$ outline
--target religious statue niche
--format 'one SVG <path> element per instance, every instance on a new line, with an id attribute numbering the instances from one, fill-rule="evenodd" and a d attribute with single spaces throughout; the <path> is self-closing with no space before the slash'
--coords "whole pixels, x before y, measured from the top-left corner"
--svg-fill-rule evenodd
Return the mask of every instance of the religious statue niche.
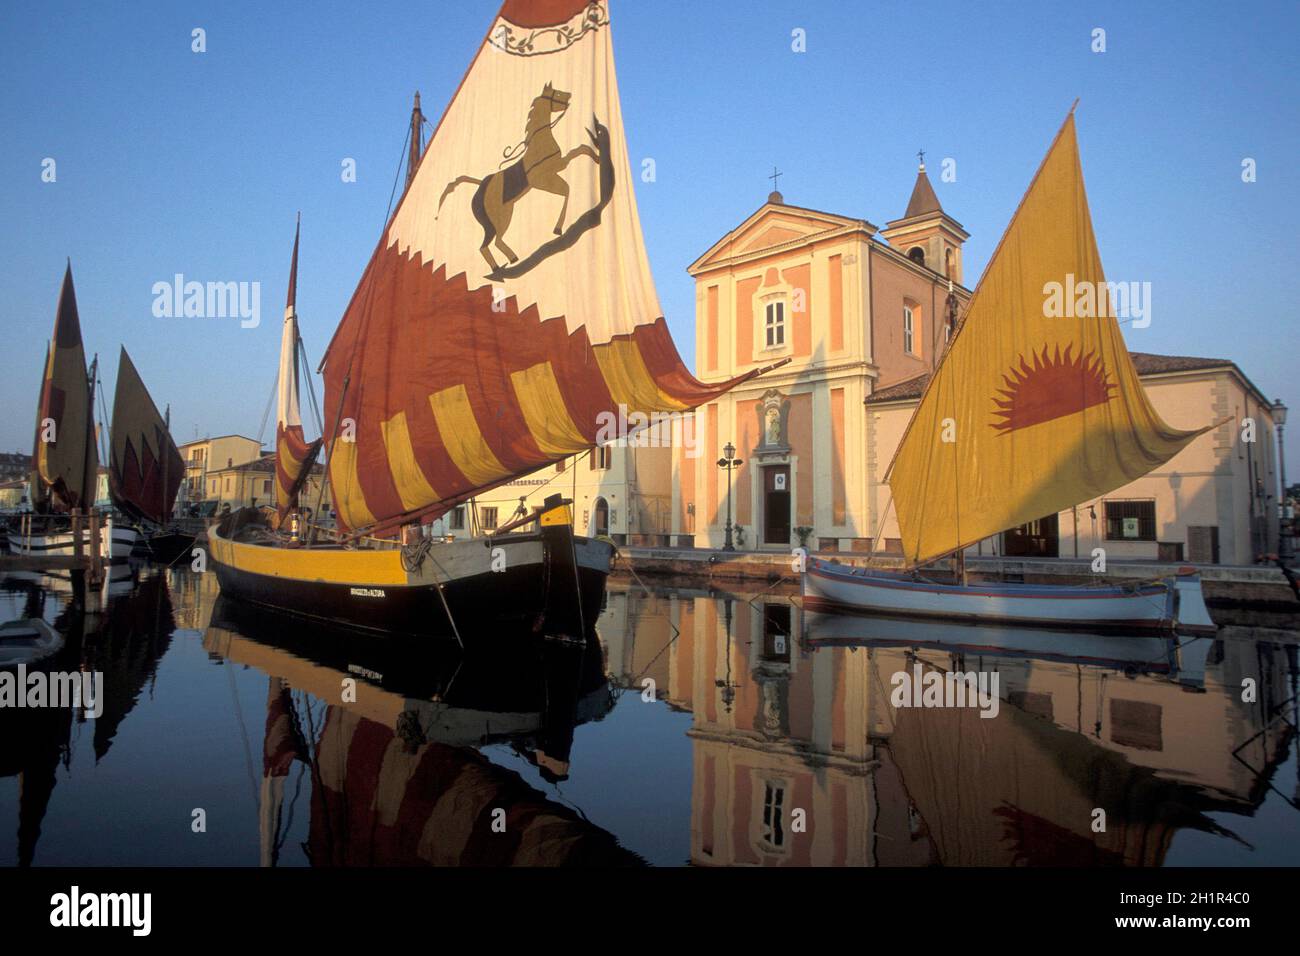
<path id="1" fill-rule="evenodd" d="M 760 457 L 789 455 L 790 449 L 788 435 L 788 423 L 791 401 L 774 388 L 764 393 L 757 406 L 759 421 L 759 442 L 751 454 Z"/>

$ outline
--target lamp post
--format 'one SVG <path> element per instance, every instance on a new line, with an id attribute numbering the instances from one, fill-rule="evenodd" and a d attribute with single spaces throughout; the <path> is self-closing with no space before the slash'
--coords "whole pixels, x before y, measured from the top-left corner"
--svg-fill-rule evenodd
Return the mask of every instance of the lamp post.
<path id="1" fill-rule="evenodd" d="M 715 679 L 715 686 L 721 690 L 720 694 L 726 713 L 730 714 L 736 695 L 736 690 L 739 685 L 733 682 L 731 678 L 732 626 L 732 599 L 728 596 L 724 601 L 724 619 L 726 635 L 726 670 L 725 677 L 721 679 Z"/>
<path id="2" fill-rule="evenodd" d="M 1284 445 L 1283 430 L 1287 415 L 1287 408 L 1280 399 L 1276 399 L 1272 406 L 1272 416 L 1277 432 L 1279 467 L 1282 492 L 1282 496 L 1285 500 L 1287 493 L 1287 486 L 1285 468 Z"/>
<path id="3" fill-rule="evenodd" d="M 723 551 L 729 552 L 734 551 L 733 538 L 733 529 L 731 517 L 731 502 L 732 470 L 743 464 L 742 460 L 734 457 L 736 449 L 729 441 L 723 450 L 723 457 L 718 460 L 718 466 L 726 470 L 728 483 L 727 494 L 727 516 Z"/>
<path id="4" fill-rule="evenodd" d="M 1286 503 L 1288 496 L 1288 488 L 1286 479 L 1284 441 L 1283 430 L 1287 415 L 1287 408 L 1280 399 L 1275 399 L 1271 408 L 1273 421 L 1276 427 L 1278 450 L 1279 472 L 1281 484 L 1280 505 L 1279 513 L 1280 525 L 1285 523 L 1286 515 Z M 1279 551 L 1283 557 L 1287 556 L 1291 528 L 1280 527 Z"/>

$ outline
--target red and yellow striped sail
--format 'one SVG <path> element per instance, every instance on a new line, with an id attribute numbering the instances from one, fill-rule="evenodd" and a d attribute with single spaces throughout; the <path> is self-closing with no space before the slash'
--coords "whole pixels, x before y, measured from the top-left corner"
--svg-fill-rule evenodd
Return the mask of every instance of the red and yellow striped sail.
<path id="1" fill-rule="evenodd" d="M 1149 402 L 1129 354 L 1111 304 L 1091 222 L 1071 112 L 1067 118 L 986 269 L 958 331 L 927 388 L 899 448 L 888 475 L 905 553 L 911 564 L 925 563 L 1017 525 L 1050 515 L 1120 487 L 1165 463 L 1205 429 L 1181 430 L 1165 423 Z M 1048 297 L 1065 286 L 1092 294 L 1062 309 Z"/>
<path id="2" fill-rule="evenodd" d="M 47 353 L 37 413 L 31 488 L 34 509 L 43 513 L 65 513 L 92 508 L 95 504 L 98 462 L 92 411 L 92 392 L 87 370 L 70 263 L 65 272 L 57 306 L 53 338 Z"/>
<path id="3" fill-rule="evenodd" d="M 298 497 L 303 483 L 316 459 L 321 443 L 320 439 L 310 443 L 306 441 L 300 415 L 298 346 L 299 336 L 296 309 L 296 283 L 298 260 L 299 232 L 296 228 L 282 337 L 277 395 L 275 503 L 281 521 L 287 513 L 298 506 Z"/>
<path id="4" fill-rule="evenodd" d="M 368 266 L 323 361 L 331 488 L 340 521 L 346 528 L 384 528 L 444 511 L 459 500 L 595 445 L 601 412 L 682 412 L 715 398 L 742 379 L 709 386 L 696 380 L 682 364 L 661 312 L 642 241 L 622 123 L 606 3 L 601 0 L 506 0 L 436 130 L 417 171 Z"/>

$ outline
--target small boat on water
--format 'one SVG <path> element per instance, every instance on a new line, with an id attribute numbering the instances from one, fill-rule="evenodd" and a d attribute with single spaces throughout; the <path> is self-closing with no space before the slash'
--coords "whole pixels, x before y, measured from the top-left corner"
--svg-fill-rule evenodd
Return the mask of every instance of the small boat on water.
<path id="1" fill-rule="evenodd" d="M 887 614 L 1082 629 L 1126 632 L 1177 629 L 1188 632 L 1214 631 L 1215 627 L 1204 603 L 1199 576 L 1187 572 L 1167 581 L 1071 586 L 1067 585 L 935 582 L 913 575 L 845 565 L 832 561 L 810 559 L 804 580 L 805 606 Z"/>
<path id="2" fill-rule="evenodd" d="M 169 563 L 193 544 L 194 536 L 177 527 L 173 515 L 173 509 L 184 472 L 184 462 L 169 430 L 169 414 L 161 415 L 124 346 L 120 353 L 110 432 L 109 493 L 115 509 L 133 523 L 137 538 L 136 553 L 160 563 Z"/>
<path id="3" fill-rule="evenodd" d="M 58 653 L 64 645 L 64 637 L 41 618 L 25 618 L 0 624 L 0 668 L 27 667 L 38 665 Z"/>
<path id="4" fill-rule="evenodd" d="M 493 620 L 524 620 L 536 632 L 584 634 L 597 616 L 614 553 L 612 544 L 574 534 L 571 502 L 550 494 L 531 515 L 487 535 L 456 540 L 429 537 L 423 529 L 454 507 L 473 507 L 474 496 L 596 447 L 604 419 L 629 409 L 643 419 L 693 410 L 764 370 L 709 385 L 693 377 L 679 358 L 657 298 L 639 225 L 615 75 L 607 5 L 603 0 L 506 0 L 423 152 L 418 97 L 412 115 L 407 184 L 321 362 L 324 380 L 322 443 L 336 529 L 308 526 L 295 495 L 315 457 L 296 414 L 300 341 L 294 307 L 297 240 L 282 340 L 277 450 L 277 510 L 272 522 L 242 511 L 209 531 L 210 554 L 224 594 L 284 610 L 385 631 L 458 633 L 457 620 L 491 636 Z"/>
<path id="5" fill-rule="evenodd" d="M 92 538 L 87 515 L 95 508 L 98 475 L 98 454 L 93 409 L 98 362 L 97 357 L 87 369 L 71 268 L 69 261 L 60 291 L 52 340 L 47 350 L 37 411 L 31 478 L 32 513 L 20 516 L 9 529 L 8 546 L 12 554 L 37 556 L 71 556 L 76 552 L 76 535 L 81 537 L 83 550 L 89 547 Z M 105 561 L 127 561 L 139 537 L 130 525 L 107 515 L 101 523 L 100 554 Z M 74 529 L 74 511 L 81 516 Z"/>
<path id="6" fill-rule="evenodd" d="M 993 255 L 909 423 L 887 473 L 905 564 L 904 572 L 852 567 L 830 560 L 808 560 L 801 580 L 809 607 L 1092 630 L 1213 629 L 1195 573 L 1130 585 L 1108 581 L 1085 585 L 969 583 L 964 564 L 965 549 L 990 536 L 1107 494 L 1167 463 L 1197 436 L 1223 422 L 1185 431 L 1166 424 L 1148 401 L 1123 338 L 1100 262 L 1084 188 L 1072 107 Z M 937 583 L 920 576 L 920 567 L 953 557 L 956 583 Z M 1081 291 L 1075 301 L 1059 301 L 1065 287 Z"/>
<path id="7" fill-rule="evenodd" d="M 33 512 L 11 519 L 6 546 L 11 553 L 34 556 L 73 556 L 79 533 L 84 551 L 90 545 L 89 514 L 96 506 L 99 452 L 93 411 L 98 372 L 98 357 L 86 368 L 73 280 L 69 262 L 60 294 L 53 339 L 47 357 L 37 416 L 32 479 Z M 171 512 L 185 467 L 164 417 L 160 415 L 128 353 L 121 349 L 111 425 L 108 432 L 109 494 L 114 509 L 100 512 L 100 555 L 108 563 L 123 563 L 136 554 L 168 562 L 192 544 L 194 538 L 173 525 Z M 81 513 L 75 531 L 73 511 Z"/>

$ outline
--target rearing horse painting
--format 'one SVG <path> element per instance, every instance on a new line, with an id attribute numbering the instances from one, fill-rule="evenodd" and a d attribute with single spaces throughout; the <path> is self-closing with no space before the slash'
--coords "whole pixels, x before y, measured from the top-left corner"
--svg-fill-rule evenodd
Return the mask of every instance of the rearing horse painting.
<path id="1" fill-rule="evenodd" d="M 484 230 L 484 238 L 480 251 L 494 274 L 500 268 L 489 247 L 494 244 L 510 263 L 517 263 L 518 257 L 503 238 L 511 221 L 515 203 L 533 188 L 565 198 L 553 232 L 558 236 L 563 233 L 569 198 L 569 185 L 560 174 L 577 156 L 585 155 L 599 164 L 600 160 L 592 146 L 581 145 L 563 154 L 552 132 L 568 107 L 571 93 L 555 89 L 547 83 L 539 96 L 533 99 L 528 114 L 523 142 L 507 153 L 507 160 L 520 156 L 507 167 L 479 179 L 461 175 L 447 186 L 439 200 L 439 208 L 457 187 L 469 183 L 479 186 L 471 199 L 471 211 Z"/>

